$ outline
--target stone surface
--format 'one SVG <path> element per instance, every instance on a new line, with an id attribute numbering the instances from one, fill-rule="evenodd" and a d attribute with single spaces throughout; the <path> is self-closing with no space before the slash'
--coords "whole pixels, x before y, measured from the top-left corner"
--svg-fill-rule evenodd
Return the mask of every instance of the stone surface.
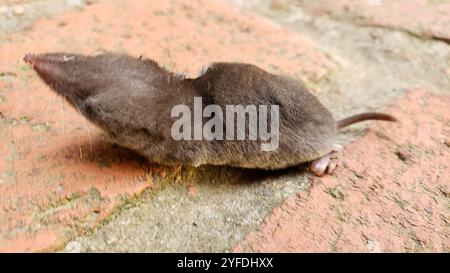
<path id="1" fill-rule="evenodd" d="M 445 0 L 398 0 L 394 1 L 380 0 L 329 0 L 313 1 L 307 0 L 306 3 L 310 12 L 318 15 L 322 15 L 328 13 L 336 18 L 345 19 L 365 25 L 369 25 L 399 29 L 404 30 L 419 36 L 435 38 L 450 41 L 450 2 Z"/>
<path id="2" fill-rule="evenodd" d="M 0 11 L 0 81 L 0 218 L 0 251 L 58 251 L 71 252 L 102 251 L 189 251 L 285 251 L 392 252 L 450 251 L 449 228 L 450 106 L 450 48 L 448 44 L 448 1 L 353 1 L 227 0 L 247 11 L 237 9 L 222 1 L 143 1 L 102 1 L 59 14 L 68 8 L 67 1 L 14 1 L 6 1 L 5 12 Z M 101 133 L 47 88 L 21 59 L 26 52 L 66 51 L 88 54 L 115 51 L 152 58 L 169 69 L 195 76 L 201 68 L 213 61 L 240 61 L 254 63 L 271 72 L 282 73 L 304 80 L 325 105 L 339 118 L 362 111 L 383 111 L 384 107 L 402 121 L 398 124 L 372 123 L 366 131 L 363 124 L 350 127 L 341 132 L 339 142 L 343 144 L 356 139 L 352 144 L 345 146 L 334 176 L 310 179 L 302 168 L 277 172 L 260 172 L 218 167 L 186 168 L 168 168 L 151 164 L 129 151 L 105 143 Z M 10 16 L 11 6 L 20 4 L 27 10 L 23 16 Z"/>

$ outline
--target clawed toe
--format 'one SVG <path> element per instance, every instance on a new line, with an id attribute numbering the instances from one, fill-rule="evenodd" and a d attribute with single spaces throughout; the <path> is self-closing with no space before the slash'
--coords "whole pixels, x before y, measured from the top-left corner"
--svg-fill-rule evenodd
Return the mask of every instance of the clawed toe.
<path id="1" fill-rule="evenodd" d="M 342 150 L 342 146 L 337 144 L 333 146 L 333 150 L 328 154 L 312 162 L 310 167 L 310 171 L 317 176 L 322 176 L 325 174 L 332 174 L 336 168 L 337 166 L 337 155 L 340 150 Z"/>
<path id="2" fill-rule="evenodd" d="M 315 174 L 315 175 L 320 176 L 324 175 L 330 162 L 331 158 L 330 154 L 325 156 L 312 162 L 310 167 L 310 171 Z"/>

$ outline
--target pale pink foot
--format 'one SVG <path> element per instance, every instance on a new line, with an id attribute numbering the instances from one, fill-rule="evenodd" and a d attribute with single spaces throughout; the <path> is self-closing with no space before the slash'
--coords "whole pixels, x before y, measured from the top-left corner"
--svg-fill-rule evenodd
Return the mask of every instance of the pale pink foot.
<path id="1" fill-rule="evenodd" d="M 314 174 L 318 176 L 322 176 L 325 174 L 332 174 L 335 169 L 336 169 L 337 165 L 337 156 L 338 152 L 342 150 L 342 146 L 337 144 L 336 143 L 333 147 L 332 151 L 328 154 L 312 162 L 310 167 L 310 171 Z"/>

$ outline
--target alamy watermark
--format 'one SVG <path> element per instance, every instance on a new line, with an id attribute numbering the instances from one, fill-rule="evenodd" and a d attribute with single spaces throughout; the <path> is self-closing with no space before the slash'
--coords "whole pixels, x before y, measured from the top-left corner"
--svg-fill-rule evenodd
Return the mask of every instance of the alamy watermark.
<path id="1" fill-rule="evenodd" d="M 173 107 L 171 113 L 171 118 L 179 118 L 172 124 L 171 135 L 174 140 L 205 140 L 209 141 L 216 140 L 221 141 L 250 140 L 255 141 L 259 139 L 262 142 L 260 146 L 261 150 L 267 152 L 277 150 L 279 143 L 279 105 L 225 105 L 225 114 L 219 105 L 207 105 L 203 110 L 202 97 L 194 97 L 194 103 L 193 116 L 191 109 L 186 105 L 181 104 Z M 203 118 L 209 118 L 204 125 Z"/>

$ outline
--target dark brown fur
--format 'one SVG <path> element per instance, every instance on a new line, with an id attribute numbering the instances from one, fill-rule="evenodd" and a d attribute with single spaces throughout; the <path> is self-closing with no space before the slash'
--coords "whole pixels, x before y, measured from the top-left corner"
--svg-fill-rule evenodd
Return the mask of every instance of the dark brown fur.
<path id="1" fill-rule="evenodd" d="M 247 168 L 278 169 L 299 164 L 316 159 L 330 152 L 337 132 L 337 124 L 330 113 L 314 96 L 310 94 L 302 83 L 289 77 L 271 74 L 253 65 L 238 63 L 213 63 L 204 74 L 194 79 L 183 79 L 160 67 L 154 61 L 138 59 L 126 55 L 108 54 L 96 56 L 85 56 L 69 54 L 44 54 L 42 55 L 27 55 L 24 60 L 32 64 L 39 75 L 53 90 L 62 96 L 86 117 L 105 131 L 113 142 L 137 151 L 152 161 L 167 165 L 177 164 L 198 166 L 204 164 L 237 166 Z M 171 127 L 175 119 L 171 117 L 171 110 L 173 106 L 180 104 L 188 105 L 192 110 L 194 96 L 202 96 L 203 104 L 230 105 L 280 105 L 280 140 L 278 150 L 271 152 L 265 152 L 260 149 L 260 141 L 174 141 L 171 136 Z"/>

